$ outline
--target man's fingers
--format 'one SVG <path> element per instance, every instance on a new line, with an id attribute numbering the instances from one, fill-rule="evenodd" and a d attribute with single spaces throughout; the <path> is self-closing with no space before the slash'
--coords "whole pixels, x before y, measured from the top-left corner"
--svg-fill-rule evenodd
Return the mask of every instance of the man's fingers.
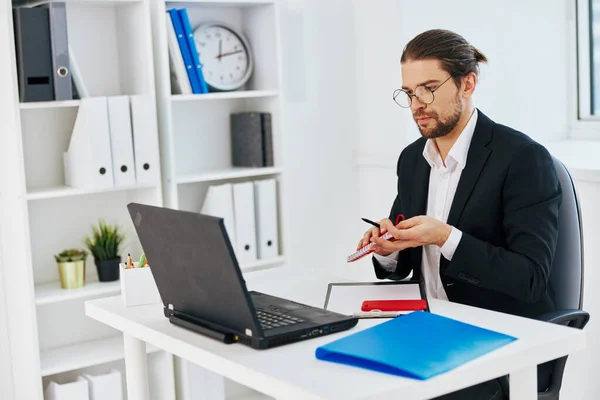
<path id="1" fill-rule="evenodd" d="M 389 219 L 383 219 L 379 221 L 380 229 L 380 235 L 384 235 L 388 231 L 388 227 L 393 225 Z"/>
<path id="2" fill-rule="evenodd" d="M 421 222 L 419 216 L 415 217 L 402 221 L 398 224 L 398 228 L 401 229 L 408 229 L 417 225 Z"/>
<path id="3" fill-rule="evenodd" d="M 388 246 L 393 242 L 387 241 L 389 240 L 382 239 L 379 237 L 373 237 L 372 236 L 371 241 L 374 245 L 374 251 L 378 252 L 381 251 L 386 251 Z"/>
<path id="4" fill-rule="evenodd" d="M 380 252 L 391 253 L 397 250 L 396 246 L 394 246 L 395 242 L 383 239 L 379 237 L 374 237 L 370 240 L 374 245 L 374 249 L 372 249 L 376 252 Z"/>
<path id="5" fill-rule="evenodd" d="M 420 245 L 419 242 L 413 240 L 399 241 L 395 241 L 393 242 L 379 238 L 373 238 L 372 241 L 374 244 L 373 250 L 377 253 L 391 253 L 404 250 L 408 248 L 417 247 Z"/>
<path id="6" fill-rule="evenodd" d="M 357 251 L 358 250 L 363 247 L 370 243 L 371 239 L 371 237 L 375 236 L 379 236 L 379 228 L 375 227 L 364 233 L 363 237 L 359 242 L 357 247 Z"/>
<path id="7" fill-rule="evenodd" d="M 404 240 L 392 242 L 388 240 L 382 240 L 386 243 L 376 243 L 374 247 L 375 252 L 381 251 L 379 252 L 391 253 L 404 250 L 413 247 L 418 247 L 419 243 L 413 240 Z"/>
<path id="8" fill-rule="evenodd" d="M 394 238 L 397 240 L 407 241 L 408 240 L 415 240 L 418 233 L 414 228 L 408 228 L 404 229 L 396 229 L 393 233 Z"/>
<path id="9" fill-rule="evenodd" d="M 381 235 L 385 235 L 384 234 L 389 232 L 393 234 L 394 231 L 396 231 L 396 229 L 393 223 L 388 219 L 385 219 L 380 222 L 381 231 Z"/>

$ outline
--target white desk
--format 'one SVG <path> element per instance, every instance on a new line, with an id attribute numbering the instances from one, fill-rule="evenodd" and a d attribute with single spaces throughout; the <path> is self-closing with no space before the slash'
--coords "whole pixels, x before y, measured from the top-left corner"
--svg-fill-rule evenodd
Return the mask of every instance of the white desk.
<path id="1" fill-rule="evenodd" d="M 317 360 L 315 354 L 316 347 L 386 320 L 361 320 L 352 330 L 266 350 L 255 350 L 240 344 L 227 345 L 170 324 L 163 314 L 162 304 L 127 308 L 122 305 L 120 296 L 86 302 L 86 315 L 123 332 L 125 344 L 125 358 L 129 400 L 148 400 L 148 390 L 145 342 L 185 359 L 225 377 L 278 399 L 423 399 L 428 399 L 504 375 L 511 374 L 511 400 L 537 400 L 536 365 L 570 354 L 585 347 L 585 331 L 441 301 L 429 301 L 432 312 L 517 337 L 517 341 L 444 374 L 422 381 L 399 377 L 348 366 Z M 328 282 L 343 280 L 335 276 L 303 274 L 281 270 L 256 272 L 245 275 L 248 288 L 312 305 L 323 307 Z"/>

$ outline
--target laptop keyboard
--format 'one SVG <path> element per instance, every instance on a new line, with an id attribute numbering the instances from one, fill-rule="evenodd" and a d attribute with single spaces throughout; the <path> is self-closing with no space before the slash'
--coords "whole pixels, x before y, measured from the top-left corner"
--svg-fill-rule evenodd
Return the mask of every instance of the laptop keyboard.
<path id="1" fill-rule="evenodd" d="M 262 310 L 256 310 L 257 316 L 263 330 L 265 330 L 293 325 L 305 321 L 299 318 L 284 314 L 273 313 Z"/>

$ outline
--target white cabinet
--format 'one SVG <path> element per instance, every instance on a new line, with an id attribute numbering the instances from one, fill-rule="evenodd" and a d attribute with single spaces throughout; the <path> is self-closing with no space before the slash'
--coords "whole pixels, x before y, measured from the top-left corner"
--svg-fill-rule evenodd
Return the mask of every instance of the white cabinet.
<path id="1" fill-rule="evenodd" d="M 279 251 L 277 257 L 240 264 L 244 273 L 284 265 L 287 259 L 286 202 L 282 195 L 285 191 L 286 173 L 282 152 L 285 135 L 283 131 L 278 13 L 276 1 L 240 0 L 236 1 L 92 0 L 65 0 L 70 51 L 86 91 L 79 91 L 92 98 L 124 96 L 142 98 L 154 107 L 157 131 L 151 139 L 159 143 L 158 179 L 126 185 L 72 187 L 67 185 L 64 160 L 79 114 L 87 103 L 81 99 L 19 103 L 18 84 L 11 3 L 5 1 L 0 9 L 0 198 L 0 293 L 8 329 L 2 335 L 10 340 L 14 393 L 17 398 L 42 399 L 44 390 L 51 380 L 64 385 L 85 373 L 104 374 L 116 367 L 124 374 L 122 337 L 115 331 L 84 316 L 84 301 L 120 294 L 120 282 L 99 282 L 93 257 L 88 256 L 85 287 L 77 289 L 61 289 L 54 255 L 67 248 L 83 248 L 85 238 L 100 218 L 124 227 L 126 240 L 121 252 L 123 260 L 130 252 L 135 259 L 142 251 L 126 208 L 127 203 L 137 202 L 199 212 L 210 185 L 272 179 L 277 181 L 277 220 Z M 253 56 L 253 73 L 246 85 L 238 90 L 203 94 L 177 94 L 172 91 L 166 23 L 166 11 L 173 8 L 187 8 L 192 29 L 207 21 L 223 22 L 243 32 L 248 40 Z M 256 168 L 233 167 L 231 154 L 230 115 L 238 112 L 270 112 L 274 165 Z M 149 347 L 151 397 L 164 400 L 175 399 L 175 377 L 173 356 Z M 226 397 L 259 396 L 228 383 L 224 392 Z M 191 371 L 183 371 L 179 376 L 187 377 Z"/>
<path id="2" fill-rule="evenodd" d="M 94 122 L 93 108 L 83 106 L 91 100 L 121 96 L 143 100 L 151 106 L 149 116 L 156 121 L 156 98 L 150 8 L 149 0 L 82 1 L 66 0 L 67 26 L 71 56 L 75 58 L 89 98 L 74 100 L 19 103 L 17 74 L 10 2 L 0 12 L 2 73 L 0 119 L 11 122 L 2 128 L 0 148 L 4 162 L 0 186 L 2 233 L 3 294 L 10 312 L 21 314 L 19 318 L 8 316 L 8 325 L 15 377 L 15 394 L 17 398 L 40 399 L 50 381 L 65 384 L 87 371 L 102 375 L 114 367 L 124 372 L 122 337 L 118 332 L 86 317 L 84 313 L 84 301 L 95 298 L 120 294 L 119 281 L 99 282 L 93 257 L 89 255 L 86 264 L 86 285 L 77 289 L 61 289 L 55 255 L 66 248 L 85 248 L 84 238 L 92 233 L 91 227 L 101 218 L 112 224 L 118 224 L 125 232 L 125 241 L 120 253 L 123 262 L 129 253 L 138 258 L 142 250 L 125 205 L 132 201 L 161 206 L 163 202 L 159 160 L 154 167 L 157 172 L 153 181 L 126 185 L 68 186 L 63 158 L 69 147 L 74 129 L 78 126 L 79 142 L 92 135 L 101 120 Z M 154 379 L 152 390 L 156 399 L 175 399 L 172 356 L 149 348 L 150 372 L 168 378 Z M 95 150 L 112 160 L 111 146 L 100 149 L 100 143 L 109 143 L 109 137 L 86 150 L 93 156 Z M 155 128 L 148 140 L 158 143 L 158 132 Z M 103 123 L 109 113 L 104 109 Z M 91 101 L 97 105 L 108 102 Z M 5 252 L 5 245 L 13 250 Z"/>

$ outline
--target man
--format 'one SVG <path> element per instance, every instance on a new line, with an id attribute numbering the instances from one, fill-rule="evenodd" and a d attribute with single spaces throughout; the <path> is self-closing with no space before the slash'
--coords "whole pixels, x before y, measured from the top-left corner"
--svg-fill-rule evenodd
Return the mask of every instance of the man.
<path id="1" fill-rule="evenodd" d="M 545 148 L 524 134 L 494 122 L 474 107 L 472 97 L 476 88 L 480 62 L 488 62 L 485 56 L 458 34 L 443 30 L 430 30 L 417 36 L 406 45 L 401 58 L 403 88 L 394 92 L 394 99 L 400 106 L 410 110 L 422 136 L 403 150 L 397 164 L 398 192 L 391 209 L 390 218 L 380 221 L 381 230 L 374 228 L 366 232 L 358 247 L 373 242 L 375 254 L 373 260 L 376 276 L 380 279 L 404 279 L 412 273 L 414 279 L 423 279 L 428 298 L 442 299 L 527 317 L 534 317 L 555 310 L 554 295 L 549 279 L 558 233 L 558 213 L 562 197 L 561 187 L 551 157 Z M 508 395 L 496 379 L 443 397 L 449 399 L 505 399 Z M 550 372 L 545 364 L 538 370 L 538 388 L 543 391 L 547 386 Z M 392 243 L 378 237 L 389 231 L 397 240 Z M 395 225 L 396 217 L 401 214 L 407 219 Z"/>

